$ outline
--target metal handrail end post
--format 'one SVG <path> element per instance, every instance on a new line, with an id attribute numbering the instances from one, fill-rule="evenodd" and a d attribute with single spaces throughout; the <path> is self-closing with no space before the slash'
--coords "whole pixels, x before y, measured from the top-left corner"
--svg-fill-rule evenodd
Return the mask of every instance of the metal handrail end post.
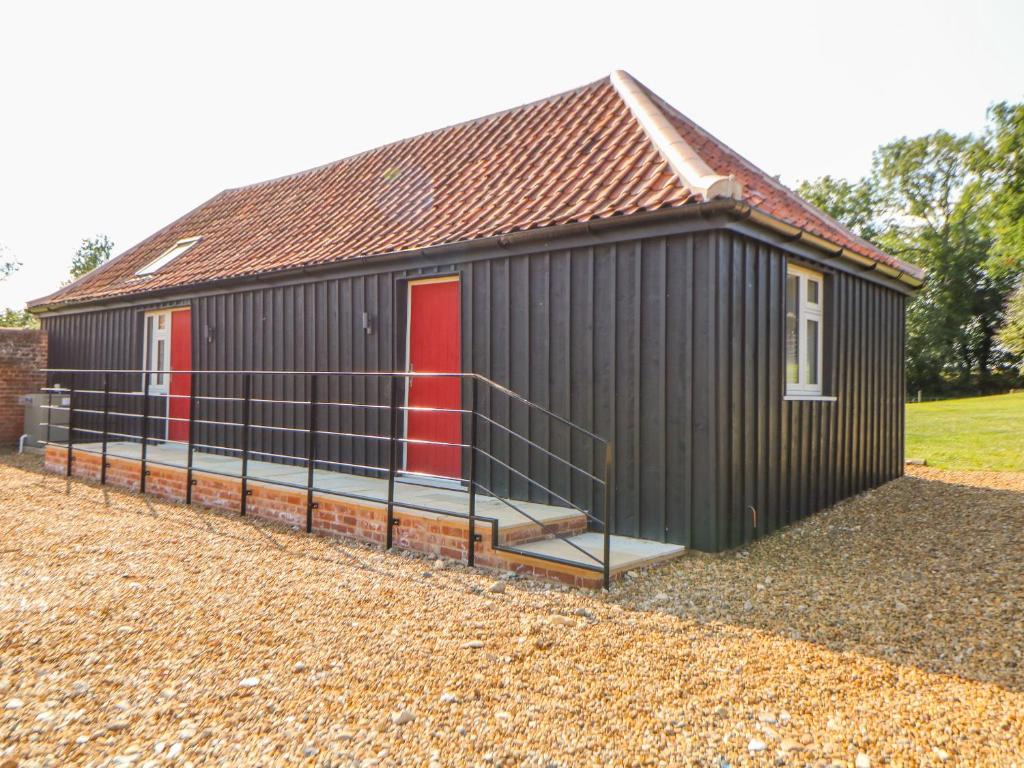
<path id="1" fill-rule="evenodd" d="M 307 533 L 311 533 L 313 529 L 313 513 L 315 505 L 313 499 L 314 477 L 316 458 L 317 408 L 318 394 L 318 377 L 315 373 L 310 376 L 310 388 L 307 421 L 308 426 L 307 437 L 307 466 L 306 529 Z"/>
<path id="2" fill-rule="evenodd" d="M 468 524 L 467 562 L 470 567 L 475 566 L 476 516 L 476 464 L 477 442 L 477 380 L 474 376 L 470 381 L 470 398 L 471 402 L 470 415 L 469 464 L 468 473 L 469 477 L 468 500 L 469 519 Z"/>
<path id="3" fill-rule="evenodd" d="M 398 400 L 398 376 L 394 374 L 391 376 L 390 397 L 390 439 L 389 446 L 387 507 L 385 541 L 385 549 L 391 549 L 393 544 L 394 512 L 394 498 L 397 457 L 397 422 Z"/>

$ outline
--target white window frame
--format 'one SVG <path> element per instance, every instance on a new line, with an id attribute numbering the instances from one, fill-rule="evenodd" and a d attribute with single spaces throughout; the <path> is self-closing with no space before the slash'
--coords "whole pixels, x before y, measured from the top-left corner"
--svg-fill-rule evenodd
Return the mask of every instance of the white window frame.
<path id="1" fill-rule="evenodd" d="M 143 339 L 143 368 L 147 371 L 160 371 L 160 373 L 143 374 L 143 392 L 149 379 L 148 390 L 150 395 L 165 395 L 169 393 L 171 345 L 171 309 L 144 312 Z M 160 341 L 164 342 L 163 364 L 158 366 L 158 346 Z M 162 317 L 164 321 L 164 328 L 159 328 L 159 321 Z"/>
<path id="2" fill-rule="evenodd" d="M 200 235 L 189 238 L 181 239 L 170 248 L 155 259 L 145 265 L 136 272 L 136 276 L 147 276 L 155 273 L 172 261 L 182 255 L 193 247 L 202 239 Z"/>
<path id="3" fill-rule="evenodd" d="M 788 355 L 785 361 L 786 381 L 785 391 L 788 399 L 823 398 L 824 364 L 824 345 L 825 283 L 823 273 L 790 264 L 787 267 L 787 276 L 794 276 L 798 278 L 798 314 L 797 337 L 798 381 L 794 383 L 788 380 Z M 807 325 L 810 320 L 817 323 L 816 385 L 811 383 Z M 817 303 L 808 300 L 808 287 L 811 282 L 817 285 Z M 784 312 L 788 313 L 788 304 L 784 295 Z M 787 332 L 784 324 L 783 333 Z"/>

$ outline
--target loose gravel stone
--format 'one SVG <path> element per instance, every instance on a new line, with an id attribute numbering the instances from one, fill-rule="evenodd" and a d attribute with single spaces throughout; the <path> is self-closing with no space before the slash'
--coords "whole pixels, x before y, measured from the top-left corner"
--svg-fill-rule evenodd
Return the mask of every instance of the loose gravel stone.
<path id="1" fill-rule="evenodd" d="M 691 556 L 664 568 L 638 571 L 609 595 L 556 589 L 524 578 L 498 600 L 487 591 L 497 577 L 449 562 L 443 573 L 436 563 L 276 526 L 39 473 L 37 458 L 4 456 L 0 466 L 0 703 L 18 698 L 25 706 L 0 712 L 0 758 L 24 768 L 55 766 L 171 765 L 510 766 L 841 765 L 850 768 L 862 752 L 879 765 L 938 765 L 1005 766 L 1024 763 L 1024 601 L 1019 574 L 1024 571 L 1024 478 L 916 473 L 749 546 L 746 556 Z M 239 680 L 258 675 L 261 683 L 243 694 Z M 406 711 L 415 717 L 401 726 L 391 718 Z M 436 575 L 422 579 L 425 561 Z"/>
<path id="2" fill-rule="evenodd" d="M 392 715 L 392 722 L 396 725 L 401 726 L 412 722 L 416 719 L 414 714 L 407 709 L 403 709 L 403 710 Z"/>

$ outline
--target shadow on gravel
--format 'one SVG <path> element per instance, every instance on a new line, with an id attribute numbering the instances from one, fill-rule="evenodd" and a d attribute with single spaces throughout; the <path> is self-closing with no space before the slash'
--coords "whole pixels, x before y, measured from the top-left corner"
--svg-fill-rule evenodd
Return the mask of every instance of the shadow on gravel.
<path id="1" fill-rule="evenodd" d="M 844 503 L 743 549 L 718 556 L 694 554 L 667 566 L 640 574 L 613 593 L 613 599 L 628 607 L 659 611 L 701 621 L 740 625 L 927 670 L 996 684 L 1015 691 L 1024 691 L 1024 474 L 946 473 L 930 470 L 925 477 L 905 477 Z"/>
<path id="2" fill-rule="evenodd" d="M 228 511 L 198 506 L 192 507 L 168 500 L 158 500 L 130 491 L 76 478 L 72 479 L 43 470 L 41 457 L 34 454 L 0 453 L 0 465 L 15 468 L 36 475 L 30 486 L 42 492 L 52 494 L 57 498 L 67 497 L 75 493 L 94 494 L 88 501 L 110 509 L 155 519 L 164 518 L 172 525 L 184 528 L 199 528 L 208 534 L 235 540 L 242 544 L 251 544 L 251 540 L 218 526 L 218 521 L 237 517 Z M 251 518 L 252 530 L 267 543 L 279 551 L 283 556 L 304 558 L 327 563 L 343 562 L 368 571 L 379 571 L 345 546 L 360 547 L 359 543 L 324 537 L 318 538 L 337 545 L 331 552 L 339 557 L 325 557 L 303 548 L 288 548 L 281 540 L 281 535 L 288 535 L 296 530 L 267 521 Z M 172 518 L 161 515 L 157 505 L 168 508 L 177 508 L 193 514 Z"/>

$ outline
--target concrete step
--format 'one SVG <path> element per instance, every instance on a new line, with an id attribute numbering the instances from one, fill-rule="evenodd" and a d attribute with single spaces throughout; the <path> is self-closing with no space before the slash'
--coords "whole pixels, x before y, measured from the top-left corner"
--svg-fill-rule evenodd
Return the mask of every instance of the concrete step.
<path id="1" fill-rule="evenodd" d="M 660 563 L 683 555 L 687 550 L 683 546 L 613 535 L 610 542 L 611 571 L 613 575 L 621 575 L 627 571 Z M 597 532 L 586 532 L 563 539 L 552 538 L 516 545 L 516 551 L 525 556 L 555 557 L 585 566 L 598 564 L 567 542 L 571 542 L 603 562 L 604 536 Z"/>

